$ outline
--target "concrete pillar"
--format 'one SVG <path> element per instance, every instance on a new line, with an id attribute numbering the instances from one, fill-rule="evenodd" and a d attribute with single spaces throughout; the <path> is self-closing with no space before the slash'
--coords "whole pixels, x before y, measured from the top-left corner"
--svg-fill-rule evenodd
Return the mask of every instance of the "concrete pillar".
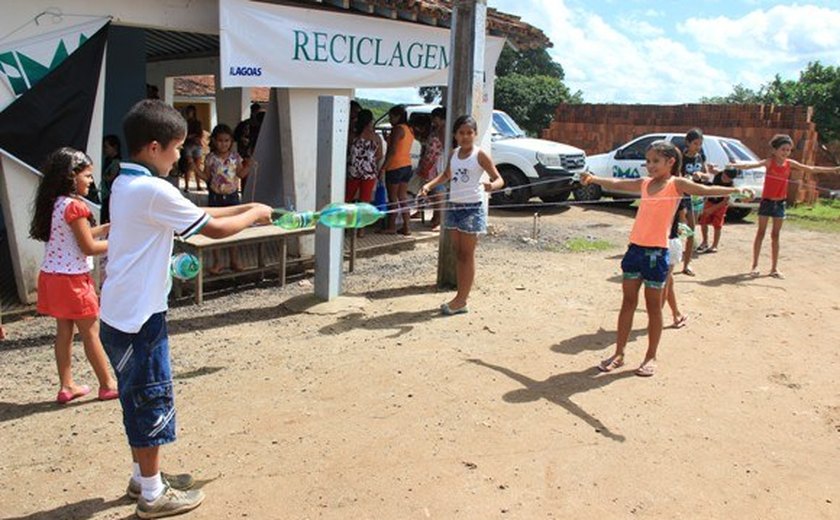
<path id="1" fill-rule="evenodd" d="M 346 168 L 346 157 L 349 117 L 349 98 L 342 96 L 319 96 L 318 103 L 316 205 L 318 210 L 333 202 L 344 201 Z M 344 229 L 336 229 L 318 224 L 315 235 L 315 281 L 314 288 L 316 297 L 326 302 L 340 295 L 341 286 L 343 255 Z"/>

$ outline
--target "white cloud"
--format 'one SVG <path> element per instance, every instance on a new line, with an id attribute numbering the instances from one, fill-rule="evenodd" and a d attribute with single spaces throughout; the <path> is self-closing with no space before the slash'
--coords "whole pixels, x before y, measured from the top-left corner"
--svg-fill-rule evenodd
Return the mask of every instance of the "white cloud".
<path id="1" fill-rule="evenodd" d="M 840 64 L 840 10 L 808 5 L 777 5 L 765 10 L 754 10 L 739 18 L 718 17 L 712 18 L 691 18 L 678 25 L 678 31 L 691 36 L 704 51 L 742 60 L 746 70 L 754 72 L 769 71 L 773 73 L 798 71 L 809 61 L 819 60 L 828 64 Z"/>
<path id="2" fill-rule="evenodd" d="M 509 4 L 512 12 L 522 15 L 524 20 L 543 29 L 555 45 L 549 52 L 565 68 L 567 85 L 573 90 L 581 89 L 587 102 L 601 102 L 678 103 L 694 101 L 704 96 L 728 93 L 729 81 L 723 72 L 709 65 L 702 53 L 690 50 L 680 43 L 663 36 L 663 32 L 649 24 L 640 31 L 629 25 L 620 31 L 592 12 L 569 8 L 564 0 L 535 0 L 529 4 L 530 8 L 525 11 L 523 3 Z"/>

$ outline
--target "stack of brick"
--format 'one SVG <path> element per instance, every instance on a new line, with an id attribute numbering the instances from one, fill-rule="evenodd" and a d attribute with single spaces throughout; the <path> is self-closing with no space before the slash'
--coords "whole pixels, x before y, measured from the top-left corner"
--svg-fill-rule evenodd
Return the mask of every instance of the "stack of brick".
<path id="1" fill-rule="evenodd" d="M 682 133 L 693 127 L 700 127 L 706 134 L 737 138 L 761 157 L 769 155 L 769 142 L 776 133 L 790 134 L 794 141 L 793 158 L 806 164 L 815 164 L 818 157 L 818 134 L 812 120 L 813 112 L 812 107 L 761 105 L 711 105 L 699 104 L 671 105 L 561 104 L 556 110 L 549 128 L 542 131 L 542 138 L 579 146 L 591 155 L 610 151 L 640 135 L 657 132 Z M 816 184 L 813 179 L 808 178 L 797 196 L 798 200 L 813 201 L 817 196 Z"/>

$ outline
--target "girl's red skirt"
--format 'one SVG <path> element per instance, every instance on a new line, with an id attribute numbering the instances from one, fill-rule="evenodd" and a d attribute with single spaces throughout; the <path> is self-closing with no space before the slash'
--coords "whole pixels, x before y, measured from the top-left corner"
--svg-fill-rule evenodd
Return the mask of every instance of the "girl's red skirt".
<path id="1" fill-rule="evenodd" d="M 38 291 L 37 312 L 60 319 L 69 319 L 73 320 L 99 317 L 99 303 L 93 280 L 89 273 L 74 274 L 49 273 L 40 271 L 38 281 Z"/>

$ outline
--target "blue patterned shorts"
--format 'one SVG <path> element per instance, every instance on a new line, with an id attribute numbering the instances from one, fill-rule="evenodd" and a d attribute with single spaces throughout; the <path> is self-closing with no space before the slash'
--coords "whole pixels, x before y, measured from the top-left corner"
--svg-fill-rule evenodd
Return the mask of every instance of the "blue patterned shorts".
<path id="1" fill-rule="evenodd" d="M 646 287 L 656 289 L 663 289 L 669 270 L 669 252 L 667 248 L 647 247 L 630 244 L 621 263 L 624 279 L 643 279 Z"/>
<path id="2" fill-rule="evenodd" d="M 487 217 L 483 203 L 479 202 L 475 203 L 459 203 L 449 202 L 446 210 L 443 227 L 449 229 L 455 229 L 464 233 L 475 234 L 484 234 L 487 230 Z"/>
<path id="3" fill-rule="evenodd" d="M 759 206 L 758 215 L 775 218 L 785 218 L 786 202 L 785 200 L 778 200 L 762 199 Z"/>
<path id="4" fill-rule="evenodd" d="M 137 333 L 125 333 L 101 321 L 100 338 L 117 378 L 120 403 L 123 410 L 123 422 L 129 445 L 136 448 L 151 447 L 173 442 L 176 438 L 176 428 L 173 385 L 170 365 L 168 337 L 165 313 L 161 312 L 151 316 Z"/>

